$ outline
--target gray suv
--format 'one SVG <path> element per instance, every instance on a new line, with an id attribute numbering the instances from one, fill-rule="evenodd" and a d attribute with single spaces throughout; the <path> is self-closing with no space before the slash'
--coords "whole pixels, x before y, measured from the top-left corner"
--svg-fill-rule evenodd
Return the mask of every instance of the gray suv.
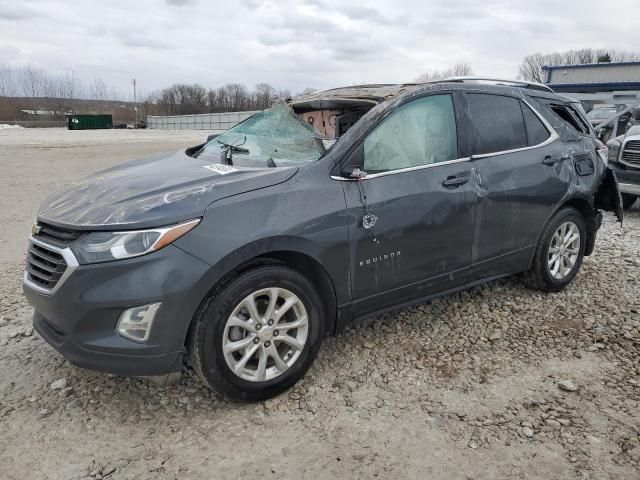
<path id="1" fill-rule="evenodd" d="M 43 338 L 77 366 L 125 375 L 150 376 L 181 372 L 186 360 L 209 387 L 226 396 L 252 401 L 273 397 L 296 383 L 313 363 L 325 334 L 337 332 L 356 319 L 437 297 L 508 275 L 522 274 L 529 285 L 550 292 L 562 290 L 576 277 L 584 256 L 592 253 L 604 209 L 623 217 L 615 176 L 606 165 L 607 149 L 595 138 L 586 119 L 570 101 L 541 85 L 457 80 L 418 85 L 367 85 L 314 93 L 261 112 L 202 145 L 125 164 L 100 172 L 47 198 L 32 228 L 24 277 L 24 294 L 35 308 L 34 327 Z"/>

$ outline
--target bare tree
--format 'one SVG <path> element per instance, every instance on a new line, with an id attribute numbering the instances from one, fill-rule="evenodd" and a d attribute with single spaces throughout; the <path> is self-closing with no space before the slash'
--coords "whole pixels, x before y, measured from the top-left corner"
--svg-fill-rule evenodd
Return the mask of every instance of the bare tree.
<path id="1" fill-rule="evenodd" d="M 112 86 L 108 88 L 107 98 L 110 100 L 116 101 L 120 101 L 124 98 L 122 94 L 116 87 Z"/>
<path id="2" fill-rule="evenodd" d="M 276 89 L 272 86 L 266 83 L 260 83 L 256 85 L 255 90 L 253 94 L 253 104 L 252 109 L 260 109 L 260 110 L 268 108 L 273 105 L 277 94 Z"/>
<path id="3" fill-rule="evenodd" d="M 318 91 L 318 89 L 310 87 L 306 87 L 308 88 L 305 88 L 295 95 L 298 96 L 308 95 Z"/>
<path id="4" fill-rule="evenodd" d="M 545 81 L 543 68 L 545 65 L 560 64 L 553 62 L 552 64 L 550 57 L 538 53 L 527 55 L 519 67 L 519 73 L 518 77 L 525 80 L 541 83 Z"/>
<path id="5" fill-rule="evenodd" d="M 42 95 L 44 75 L 43 70 L 27 65 L 29 66 L 23 68 L 20 73 L 20 81 L 22 89 L 22 92 L 25 97 L 36 98 Z"/>
<path id="6" fill-rule="evenodd" d="M 61 86 L 61 98 L 67 101 L 69 109 L 73 114 L 75 100 L 83 96 L 84 88 L 80 80 L 73 69 L 71 70 L 63 76 Z"/>
<path id="7" fill-rule="evenodd" d="M 291 98 L 292 96 L 291 91 L 287 89 L 282 89 L 284 90 L 279 90 L 276 95 L 275 102 L 283 102 Z"/>
<path id="8" fill-rule="evenodd" d="M 90 98 L 94 100 L 104 101 L 108 99 L 108 88 L 104 81 L 100 77 L 95 77 L 89 88 L 90 88 Z"/>
<path id="9" fill-rule="evenodd" d="M 0 67 L 0 96 L 5 97 L 13 98 L 16 94 L 17 88 L 16 83 L 16 79 L 12 69 L 8 66 Z"/>
<path id="10" fill-rule="evenodd" d="M 449 77 L 464 76 L 469 76 L 474 74 L 471 66 L 466 63 L 459 63 L 448 69 L 441 71 L 436 71 L 426 72 L 417 77 L 414 81 L 417 83 L 424 83 L 442 80 Z"/>
<path id="11" fill-rule="evenodd" d="M 205 113 L 207 109 L 208 91 L 203 87 L 197 84 L 190 85 L 184 84 L 176 84 L 161 91 L 157 96 L 156 102 L 161 112 L 168 115 L 194 114 L 201 113 Z"/>

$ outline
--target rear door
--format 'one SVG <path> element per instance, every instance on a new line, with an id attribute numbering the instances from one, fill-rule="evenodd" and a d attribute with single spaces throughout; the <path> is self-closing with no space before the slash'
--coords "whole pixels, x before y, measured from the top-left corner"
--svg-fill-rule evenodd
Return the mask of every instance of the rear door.
<path id="1" fill-rule="evenodd" d="M 515 97 L 481 93 L 467 93 L 465 109 L 471 126 L 473 151 L 473 165 L 477 172 L 478 190 L 478 206 L 473 249 L 473 268 L 471 279 L 476 280 L 513 273 L 526 269 L 538 236 L 554 207 L 566 194 L 572 178 L 571 153 L 542 116 L 535 112 L 529 104 Z"/>
<path id="2" fill-rule="evenodd" d="M 476 196 L 469 158 L 459 158 L 456 119 L 452 94 L 439 94 L 415 99 L 397 108 L 368 133 L 347 163 L 365 170 L 368 174 L 362 181 L 344 181 L 344 187 L 348 210 L 351 259 L 352 292 L 354 303 L 354 315 L 358 316 L 465 284 L 471 259 Z"/>

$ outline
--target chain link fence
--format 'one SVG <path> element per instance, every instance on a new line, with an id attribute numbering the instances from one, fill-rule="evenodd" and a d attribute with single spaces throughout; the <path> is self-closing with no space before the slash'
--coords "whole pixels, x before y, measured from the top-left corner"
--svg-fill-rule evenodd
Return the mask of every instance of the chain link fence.
<path id="1" fill-rule="evenodd" d="M 25 128 L 43 128 L 66 127 L 68 122 L 66 120 L 24 120 L 12 121 L 0 120 L 0 124 L 17 125 L 21 126 Z"/>
<path id="2" fill-rule="evenodd" d="M 147 116 L 147 128 L 155 129 L 176 130 L 188 129 L 193 130 L 226 130 L 259 112 L 257 111 L 244 111 L 242 112 L 231 112 L 204 114 L 168 116 Z"/>

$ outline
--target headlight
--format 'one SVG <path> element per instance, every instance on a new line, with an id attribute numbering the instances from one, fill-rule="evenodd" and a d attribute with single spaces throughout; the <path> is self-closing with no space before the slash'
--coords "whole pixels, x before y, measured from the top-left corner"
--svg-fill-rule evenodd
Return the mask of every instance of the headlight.
<path id="1" fill-rule="evenodd" d="M 621 145 L 621 141 L 614 139 L 607 142 L 608 152 L 608 158 L 609 162 L 617 162 L 619 156 Z"/>
<path id="2" fill-rule="evenodd" d="M 104 262 L 140 256 L 160 249 L 172 243 L 194 228 L 201 220 L 197 219 L 175 225 L 153 229 L 121 232 L 93 232 L 81 238 L 70 247 L 80 264 L 86 264 Z"/>

